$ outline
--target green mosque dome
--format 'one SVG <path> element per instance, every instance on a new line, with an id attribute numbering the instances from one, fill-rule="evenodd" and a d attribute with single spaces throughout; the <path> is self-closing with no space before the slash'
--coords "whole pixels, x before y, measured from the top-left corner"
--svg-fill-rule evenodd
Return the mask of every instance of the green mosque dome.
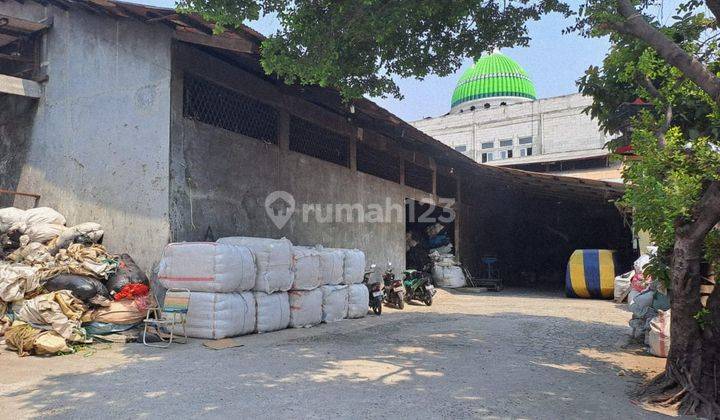
<path id="1" fill-rule="evenodd" d="M 535 100 L 536 96 L 535 88 L 527 73 L 518 63 L 497 51 L 489 55 L 479 58 L 472 67 L 465 71 L 458 81 L 453 93 L 451 107 L 455 108 L 464 103 L 487 98 L 498 98 L 502 97 Z"/>

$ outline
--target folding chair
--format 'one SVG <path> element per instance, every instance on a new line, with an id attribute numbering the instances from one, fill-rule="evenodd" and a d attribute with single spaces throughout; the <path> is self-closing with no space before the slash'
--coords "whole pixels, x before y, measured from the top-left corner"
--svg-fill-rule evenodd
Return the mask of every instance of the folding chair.
<path id="1" fill-rule="evenodd" d="M 188 310 L 190 301 L 190 293 L 189 289 L 184 289 L 172 288 L 167 290 L 162 307 L 157 306 L 149 308 L 145 320 L 144 318 L 143 344 L 151 347 L 168 348 L 172 343 L 174 338 L 176 343 L 187 343 L 186 323 Z M 162 343 L 148 343 L 146 339 L 149 327 L 154 327 L 161 342 Z M 176 324 L 182 326 L 183 340 L 181 341 L 174 334 Z M 169 337 L 163 337 L 164 331 L 169 331 Z"/>

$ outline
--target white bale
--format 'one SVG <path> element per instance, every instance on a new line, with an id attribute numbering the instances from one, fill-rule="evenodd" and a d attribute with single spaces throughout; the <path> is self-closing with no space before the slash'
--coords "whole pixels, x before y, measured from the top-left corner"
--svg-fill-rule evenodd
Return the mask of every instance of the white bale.
<path id="1" fill-rule="evenodd" d="M 244 246 L 250 248 L 254 256 L 257 270 L 254 291 L 269 293 L 280 291 L 289 291 L 293 283 L 292 260 L 292 244 L 287 238 L 276 239 L 249 237 L 227 237 L 221 238 L 216 242 L 227 244 Z"/>
<path id="2" fill-rule="evenodd" d="M 329 285 L 327 286 L 322 286 L 321 288 L 323 296 L 322 307 L 322 321 L 326 323 L 339 321 L 347 317 L 348 311 L 348 300 L 349 294 L 347 285 Z"/>
<path id="3" fill-rule="evenodd" d="M 364 252 L 357 249 L 343 249 L 344 258 L 343 267 L 343 277 L 342 284 L 348 285 L 362 283 L 364 276 L 366 260 Z"/>
<path id="4" fill-rule="evenodd" d="M 344 255 L 340 250 L 318 246 L 317 249 L 319 253 L 320 263 L 320 279 L 321 285 L 339 285 L 343 280 L 343 271 Z"/>
<path id="5" fill-rule="evenodd" d="M 449 288 L 457 288 L 465 286 L 465 277 L 461 267 L 457 266 L 443 266 L 435 264 L 432 269 L 432 277 L 438 287 Z"/>
<path id="6" fill-rule="evenodd" d="M 28 236 L 30 242 L 46 243 L 58 237 L 67 229 L 64 225 L 47 223 L 38 223 L 36 224 L 26 224 L 27 228 L 22 233 Z"/>
<path id="7" fill-rule="evenodd" d="M 0 209 L 0 234 L 5 233 L 13 224 L 24 222 L 26 219 L 26 211 L 13 207 L 8 207 Z"/>
<path id="8" fill-rule="evenodd" d="M 353 284 L 348 287 L 348 318 L 361 318 L 367 315 L 369 304 L 369 290 L 365 284 Z"/>
<path id="9" fill-rule="evenodd" d="M 650 263 L 651 257 L 651 256 L 647 254 L 644 254 L 634 261 L 633 265 L 633 269 L 634 269 L 636 273 L 643 273 L 644 271 L 645 266 L 646 266 Z"/>
<path id="10" fill-rule="evenodd" d="M 185 288 L 197 292 L 236 292 L 250 290 L 255 286 L 256 271 L 252 253 L 248 247 L 210 242 L 182 242 L 168 244 L 165 248 L 158 269 L 158 279 L 165 288 Z"/>
<path id="11" fill-rule="evenodd" d="M 290 307 L 288 293 L 284 292 L 278 292 L 270 294 L 262 292 L 254 292 L 257 310 L 256 332 L 260 333 L 281 330 L 288 327 L 290 320 Z"/>
<path id="12" fill-rule="evenodd" d="M 320 274 L 320 254 L 317 249 L 309 247 L 299 246 L 293 246 L 294 278 L 291 290 L 310 290 L 315 289 L 321 285 Z"/>
<path id="13" fill-rule="evenodd" d="M 41 207 L 37 208 L 33 208 L 25 211 L 25 218 L 24 222 L 29 226 L 43 223 L 65 225 L 66 221 L 65 217 L 54 209 L 47 207 Z"/>
<path id="14" fill-rule="evenodd" d="M 290 309 L 290 321 L 289 326 L 293 328 L 307 327 L 319 324 L 321 323 L 323 311 L 322 312 L 323 294 L 321 288 L 307 291 L 292 291 L 288 292 Z"/>
<path id="15" fill-rule="evenodd" d="M 253 333 L 255 329 L 256 319 L 256 313 L 255 300 L 252 292 L 234 293 L 221 293 L 191 292 L 187 318 L 187 333 L 189 337 L 208 339 L 218 339 Z M 173 330 L 176 335 L 182 333 L 182 327 L 177 325 Z M 172 316 L 170 313 L 165 316 Z"/>

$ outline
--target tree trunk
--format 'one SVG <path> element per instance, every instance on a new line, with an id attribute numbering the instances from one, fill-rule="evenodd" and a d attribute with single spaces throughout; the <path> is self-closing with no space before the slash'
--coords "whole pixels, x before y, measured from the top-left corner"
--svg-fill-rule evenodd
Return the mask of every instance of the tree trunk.
<path id="1" fill-rule="evenodd" d="M 720 403 L 718 391 L 720 367 L 720 287 L 716 287 L 708 300 L 706 309 L 710 312 L 701 321 L 694 318 L 703 308 L 700 297 L 700 287 L 703 275 L 708 275 L 702 272 L 703 248 L 706 235 L 720 220 L 720 185 L 716 182 L 712 182 L 696 207 L 693 216 L 693 222 L 681 224 L 676 227 L 676 237 L 672 260 L 671 278 L 672 284 L 671 345 L 666 367 L 666 378 L 679 384 L 685 392 L 681 407 L 684 413 L 696 414 L 708 418 L 720 418 Z"/>

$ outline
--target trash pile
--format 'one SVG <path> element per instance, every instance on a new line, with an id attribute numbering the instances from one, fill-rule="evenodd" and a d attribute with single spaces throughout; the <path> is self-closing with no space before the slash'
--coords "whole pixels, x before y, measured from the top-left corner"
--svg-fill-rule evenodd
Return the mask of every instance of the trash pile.
<path id="1" fill-rule="evenodd" d="M 448 227 L 440 223 L 434 223 L 423 230 L 421 240 L 416 240 L 412 232 L 406 232 L 406 247 L 408 267 L 421 269 L 431 262 L 433 280 L 438 287 L 455 288 L 465 286 L 466 280 L 461 266 L 453 252 L 453 246 L 447 231 Z"/>
<path id="2" fill-rule="evenodd" d="M 615 278 L 614 291 L 615 303 L 621 303 L 627 300 L 629 309 L 632 313 L 632 318 L 629 322 L 632 332 L 632 337 L 637 340 L 643 340 L 648 347 L 651 354 L 660 357 L 667 357 L 670 346 L 670 320 L 671 316 L 670 305 L 670 300 L 667 289 L 662 282 L 655 280 L 649 275 L 645 271 L 652 257 L 657 251 L 657 247 L 647 246 L 648 254 L 643 254 L 634 262 L 632 270 Z"/>
<path id="3" fill-rule="evenodd" d="M 325 322 L 335 322 L 343 319 L 364 317 L 368 311 L 369 291 L 362 283 L 365 269 L 365 253 L 355 249 L 336 249 L 319 246 L 294 246 L 289 240 L 248 237 L 226 237 L 214 242 L 172 243 L 166 246 L 159 265 L 158 279 L 162 287 L 188 289 L 190 293 L 186 332 L 192 338 L 218 339 L 254 333 L 263 333 L 289 328 L 309 327 Z M 182 334 L 182 327 L 177 324 L 173 333 Z"/>
<path id="4" fill-rule="evenodd" d="M 128 254 L 112 255 L 101 245 L 104 233 L 100 224 L 89 222 L 67 228 L 65 217 L 52 208 L 45 207 L 23 210 L 11 207 L 0 209 L 0 333 L 8 347 L 22 356 L 68 353 L 73 351 L 71 345 L 92 343 L 94 337 L 128 330 L 142 322 L 147 308 L 153 302 L 149 293 L 148 279 Z"/>

